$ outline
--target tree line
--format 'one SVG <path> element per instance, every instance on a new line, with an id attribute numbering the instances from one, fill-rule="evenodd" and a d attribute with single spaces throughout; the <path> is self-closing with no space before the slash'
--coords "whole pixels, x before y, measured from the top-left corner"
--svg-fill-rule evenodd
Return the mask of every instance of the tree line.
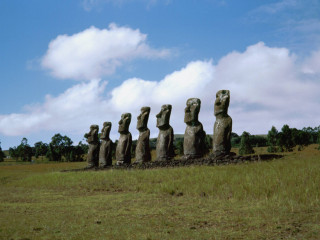
<path id="1" fill-rule="evenodd" d="M 313 127 L 305 127 L 300 130 L 295 128 L 290 128 L 286 123 L 279 131 L 273 126 L 266 136 L 260 135 L 252 135 L 247 132 L 243 132 L 241 136 L 235 133 L 231 133 L 231 145 L 235 148 L 239 148 L 239 155 L 254 153 L 253 147 L 268 147 L 267 151 L 271 153 L 288 151 L 292 151 L 294 147 L 298 146 L 298 150 L 302 150 L 306 145 L 318 143 L 320 146 L 320 126 L 312 128 Z M 76 145 L 73 145 L 73 141 L 67 136 L 63 136 L 58 133 L 53 136 L 50 143 L 48 144 L 41 141 L 35 143 L 32 148 L 28 143 L 27 138 L 23 138 L 18 146 L 9 148 L 9 154 L 11 158 L 23 161 L 31 161 L 33 157 L 37 158 L 42 157 L 42 158 L 46 157 L 49 161 L 65 161 L 69 162 L 80 161 L 85 161 L 85 155 L 88 150 L 88 144 L 80 142 Z M 174 147 L 177 155 L 183 155 L 183 136 L 177 136 L 174 141 Z M 212 138 L 207 134 L 205 141 L 204 152 L 208 154 L 212 146 Z M 156 148 L 156 138 L 152 138 L 150 141 L 150 149 L 152 150 Z M 132 146 L 131 152 L 133 158 L 135 155 L 135 149 L 137 140 L 134 140 Z M 5 155 L 1 147 L 1 141 L 0 143 L 0 162 L 4 160 Z M 113 145 L 113 157 L 114 157 L 117 144 L 117 139 Z"/>
<path id="2" fill-rule="evenodd" d="M 235 146 L 239 146 L 239 155 L 254 153 L 253 146 L 260 147 L 268 147 L 267 151 L 271 153 L 280 152 L 288 152 L 293 151 L 294 147 L 298 146 L 298 151 L 300 151 L 306 146 L 313 144 L 319 144 L 318 148 L 320 151 L 320 126 L 312 128 L 313 127 L 305 127 L 301 130 L 294 128 L 290 128 L 286 123 L 279 132 L 273 125 L 266 137 L 260 136 L 254 136 L 247 132 L 243 132 L 242 136 L 233 136 L 232 142 Z"/>
<path id="3" fill-rule="evenodd" d="M 304 127 L 303 129 L 299 130 L 295 128 L 290 128 L 287 124 L 282 127 L 280 133 L 273 125 L 267 136 L 268 148 L 268 152 L 282 152 L 286 151 L 288 152 L 293 151 L 294 147 L 298 146 L 298 150 L 302 150 L 306 146 L 310 144 L 314 144 L 319 143 L 320 145 L 320 126 L 314 128 L 308 127 Z"/>
<path id="4" fill-rule="evenodd" d="M 32 148 L 28 143 L 27 138 L 23 138 L 20 144 L 16 147 L 9 147 L 9 153 L 10 157 L 17 160 L 26 161 L 31 161 L 33 156 L 36 158 L 42 157 L 46 157 L 50 161 L 68 161 L 66 162 L 83 161 L 84 159 L 84 154 L 86 154 L 88 150 L 88 145 L 81 142 L 81 141 L 74 147 L 73 142 L 68 136 L 63 136 L 60 134 L 56 134 L 51 138 L 51 142 L 48 144 L 41 141 L 35 143 Z"/>

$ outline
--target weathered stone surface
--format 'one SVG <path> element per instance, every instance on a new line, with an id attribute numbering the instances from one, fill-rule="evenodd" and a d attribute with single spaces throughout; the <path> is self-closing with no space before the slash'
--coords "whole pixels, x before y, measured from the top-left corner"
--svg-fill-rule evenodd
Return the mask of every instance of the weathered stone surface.
<path id="1" fill-rule="evenodd" d="M 206 133 L 205 132 L 202 125 L 198 120 L 198 115 L 200 111 L 201 103 L 200 99 L 196 98 L 191 98 L 187 100 L 185 111 L 184 121 L 187 125 L 184 136 L 184 142 L 183 146 L 184 152 L 184 157 L 187 158 L 199 158 L 203 156 L 204 152 L 204 142 Z"/>
<path id="2" fill-rule="evenodd" d="M 121 119 L 119 122 L 119 126 L 118 131 L 120 134 L 120 138 L 119 138 L 116 150 L 116 155 L 117 165 L 119 165 L 126 164 L 126 165 L 131 163 L 131 154 L 132 136 L 130 132 L 129 131 L 129 127 L 131 120 L 131 115 L 130 113 L 126 113 L 121 115 Z"/>
<path id="3" fill-rule="evenodd" d="M 171 114 L 172 106 L 168 104 L 169 105 L 164 105 L 161 107 L 161 111 L 156 115 L 157 119 L 157 126 L 159 129 L 159 134 L 157 139 L 156 150 L 156 159 L 157 161 L 161 161 L 168 160 L 174 157 L 174 151 L 173 147 L 174 133 L 172 128 L 169 123 Z"/>
<path id="4" fill-rule="evenodd" d="M 96 167 L 98 166 L 99 154 L 99 141 L 98 136 L 99 126 L 97 125 L 92 125 L 91 124 L 89 133 L 85 134 L 85 136 L 89 145 L 89 147 L 87 157 L 87 168 L 91 168 Z"/>
<path id="5" fill-rule="evenodd" d="M 100 137 L 101 141 L 99 155 L 99 166 L 102 167 L 107 167 L 112 165 L 112 149 L 113 143 L 109 136 L 112 125 L 112 123 L 110 122 L 104 122 L 103 124 L 103 128 L 102 128 Z"/>
<path id="6" fill-rule="evenodd" d="M 224 155 L 228 154 L 231 149 L 231 137 L 232 125 L 232 121 L 231 117 L 227 113 L 229 105 L 230 99 L 230 90 L 221 90 L 217 92 L 214 107 L 214 115 L 216 116 L 216 120 L 214 125 L 213 144 L 213 153 L 215 156 Z"/>
<path id="7" fill-rule="evenodd" d="M 150 131 L 147 126 L 149 116 L 150 112 L 150 107 L 142 107 L 141 109 L 141 113 L 137 118 L 137 128 L 139 132 L 139 137 L 137 143 L 136 149 L 135 151 L 136 163 L 139 163 L 151 161 L 151 157 L 149 143 Z"/>

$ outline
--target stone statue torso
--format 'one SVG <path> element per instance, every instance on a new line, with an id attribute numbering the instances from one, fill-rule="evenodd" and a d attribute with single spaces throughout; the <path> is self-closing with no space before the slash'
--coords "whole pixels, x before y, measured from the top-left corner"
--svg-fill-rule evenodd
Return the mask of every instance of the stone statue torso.
<path id="1" fill-rule="evenodd" d="M 150 131 L 148 128 L 147 130 L 139 132 L 139 137 L 137 143 L 136 149 L 136 153 L 135 158 L 136 156 L 136 162 L 146 162 L 151 160 L 151 156 L 150 152 L 149 143 Z"/>
<path id="2" fill-rule="evenodd" d="M 117 162 L 130 164 L 131 162 L 131 153 L 132 137 L 130 132 L 126 134 L 120 134 L 120 137 L 117 145 L 116 152 L 116 158 Z"/>
<path id="3" fill-rule="evenodd" d="M 184 154 L 185 156 L 198 157 L 202 157 L 203 155 L 204 144 L 205 132 L 203 131 L 203 127 L 201 123 L 199 125 L 195 126 L 193 126 L 187 125 L 184 136 L 184 142 L 183 146 L 184 148 Z"/>
<path id="4" fill-rule="evenodd" d="M 231 149 L 231 142 L 232 120 L 230 116 L 226 116 L 226 117 L 217 118 L 214 125 L 213 144 L 213 152 L 216 153 L 229 153 Z"/>
<path id="5" fill-rule="evenodd" d="M 161 160 L 172 159 L 170 158 L 174 157 L 173 143 L 174 136 L 172 127 L 170 126 L 168 129 L 164 130 L 160 130 L 159 133 L 157 140 L 156 149 L 157 160 Z"/>
<path id="6" fill-rule="evenodd" d="M 99 164 L 101 167 L 110 166 L 112 165 L 112 147 L 113 143 L 109 138 L 108 140 L 102 139 L 100 147 L 99 156 Z"/>

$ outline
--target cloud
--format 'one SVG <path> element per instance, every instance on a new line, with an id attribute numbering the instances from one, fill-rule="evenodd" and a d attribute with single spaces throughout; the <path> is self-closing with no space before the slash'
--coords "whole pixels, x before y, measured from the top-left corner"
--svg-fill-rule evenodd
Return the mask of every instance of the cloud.
<path id="1" fill-rule="evenodd" d="M 60 95 L 55 97 L 48 95 L 45 98 L 44 103 L 30 106 L 26 106 L 26 113 L 5 115 L 0 116 L 0 125 L 1 133 L 10 136 L 17 136 L 27 134 L 34 132 L 49 131 L 60 131 L 77 132 L 79 129 L 84 128 L 93 121 L 92 116 L 99 119 L 101 109 L 108 109 L 107 102 L 102 98 L 107 82 L 101 82 L 97 79 L 86 83 L 81 83 L 73 86 Z"/>
<path id="2" fill-rule="evenodd" d="M 183 133 L 185 128 L 183 118 L 186 99 L 193 97 L 201 98 L 202 104 L 199 118 L 208 134 L 213 134 L 212 130 L 215 119 L 213 115 L 213 105 L 216 92 L 221 89 L 228 89 L 232 92 L 229 113 L 233 120 L 233 131 L 239 133 L 247 131 L 253 134 L 266 133 L 274 125 L 279 129 L 285 124 L 299 128 L 319 125 L 320 117 L 316 111 L 320 106 L 318 95 L 320 88 L 319 80 L 314 81 L 320 62 L 319 52 L 314 53 L 303 61 L 293 54 L 287 48 L 272 48 L 267 46 L 262 42 L 250 46 L 243 52 L 232 52 L 223 57 L 215 64 L 211 61 L 194 61 L 189 63 L 183 68 L 169 74 L 158 81 L 152 81 L 136 78 L 127 79 L 119 86 L 113 89 L 108 89 L 107 81 L 95 80 L 77 84 L 58 96 L 47 96 L 44 103 L 26 108 L 26 113 L 4 115 L 0 116 L 0 134 L 22 136 L 30 133 L 37 132 L 54 131 L 58 132 L 62 131 L 66 134 L 78 135 L 80 140 L 91 124 L 97 124 L 101 126 L 104 121 L 110 121 L 114 124 L 110 135 L 114 140 L 118 138 L 117 128 L 121 113 L 131 112 L 133 117 L 130 129 L 135 139 L 139 132 L 135 129 L 136 119 L 142 106 L 150 106 L 152 111 L 149 120 L 149 127 L 154 138 L 158 133 L 155 115 L 159 112 L 162 104 L 172 104 L 173 108 L 171 118 L 171 123 L 176 133 Z M 314 70 L 305 72 L 305 65 Z"/>
<path id="3" fill-rule="evenodd" d="M 311 55 L 304 63 L 302 67 L 302 71 L 307 74 L 315 75 L 319 75 L 317 76 L 320 77 L 320 50 L 316 51 L 314 51 Z"/>
<path id="4" fill-rule="evenodd" d="M 125 62 L 138 58 L 145 58 L 149 59 L 156 58 L 163 58 L 169 55 L 170 51 L 166 49 L 159 50 L 151 48 L 147 43 L 147 35 L 141 33 L 138 29 L 134 30 L 127 27 L 119 27 L 113 23 L 109 25 L 109 29 L 99 29 L 93 26 L 83 31 L 70 36 L 66 35 L 60 35 L 49 43 L 48 49 L 41 62 L 43 68 L 48 69 L 54 77 L 66 79 L 89 80 L 93 78 L 99 78 L 105 75 L 113 74 L 117 68 Z"/>
<path id="5" fill-rule="evenodd" d="M 271 3 L 264 4 L 250 11 L 246 14 L 245 21 L 248 24 L 261 28 L 261 24 L 263 24 L 265 29 L 268 29 L 268 38 L 266 40 L 270 44 L 277 46 L 285 46 L 296 53 L 303 57 L 310 52 L 320 48 L 320 14 L 319 16 L 320 8 L 320 2 L 313 0 L 278 0 Z M 277 43 L 275 43 L 274 39 L 278 39 Z"/>

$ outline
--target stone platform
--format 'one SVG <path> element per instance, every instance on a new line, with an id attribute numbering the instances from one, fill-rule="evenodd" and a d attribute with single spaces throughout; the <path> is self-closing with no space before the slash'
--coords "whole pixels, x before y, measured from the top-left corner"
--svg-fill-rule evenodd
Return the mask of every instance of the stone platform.
<path id="1" fill-rule="evenodd" d="M 123 165 L 119 166 L 115 165 L 105 168 L 87 168 L 67 170 L 63 170 L 62 172 L 79 171 L 100 171 L 114 169 L 143 169 L 164 168 L 179 167 L 195 165 L 200 166 L 198 165 L 213 166 L 219 165 L 238 164 L 251 162 L 262 161 L 267 161 L 275 159 L 283 158 L 283 155 L 273 154 L 265 154 L 255 155 L 241 156 L 230 153 L 232 154 L 228 155 L 215 157 L 209 157 L 211 156 L 201 158 L 189 159 L 182 157 L 179 159 L 170 160 L 166 161 L 153 161 L 145 163 L 141 163 L 137 164 L 133 163 L 128 165 Z"/>

